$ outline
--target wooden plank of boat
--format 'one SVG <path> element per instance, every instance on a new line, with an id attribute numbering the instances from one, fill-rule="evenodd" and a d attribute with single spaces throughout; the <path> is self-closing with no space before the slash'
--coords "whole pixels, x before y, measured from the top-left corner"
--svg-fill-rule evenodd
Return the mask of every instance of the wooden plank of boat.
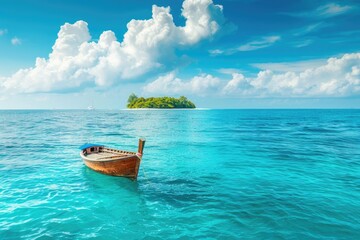
<path id="1" fill-rule="evenodd" d="M 140 165 L 142 159 L 143 151 L 145 144 L 145 139 L 139 139 L 138 151 L 137 153 L 133 152 L 114 149 L 106 147 L 102 145 L 96 144 L 86 144 L 80 147 L 81 150 L 80 155 L 84 162 L 86 166 L 95 171 L 105 174 L 114 176 L 118 176 L 130 178 L 136 180 L 137 178 Z"/>

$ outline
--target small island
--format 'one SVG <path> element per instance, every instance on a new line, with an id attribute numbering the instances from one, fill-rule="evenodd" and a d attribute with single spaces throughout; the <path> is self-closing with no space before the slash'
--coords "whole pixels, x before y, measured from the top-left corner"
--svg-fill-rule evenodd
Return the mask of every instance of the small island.
<path id="1" fill-rule="evenodd" d="M 151 97 L 147 98 L 141 97 L 137 97 L 134 93 L 129 96 L 128 101 L 127 108 L 151 108 L 168 109 L 189 108 L 196 108 L 195 104 L 190 101 L 186 97 L 182 96 L 178 98 L 170 97 Z"/>

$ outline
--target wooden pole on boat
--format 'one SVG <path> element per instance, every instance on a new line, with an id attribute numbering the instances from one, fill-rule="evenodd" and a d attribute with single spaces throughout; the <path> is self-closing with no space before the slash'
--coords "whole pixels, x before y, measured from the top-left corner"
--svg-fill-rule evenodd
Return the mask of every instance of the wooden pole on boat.
<path id="1" fill-rule="evenodd" d="M 137 155 L 138 159 L 136 162 L 135 171 L 135 175 L 133 179 L 136 180 L 137 178 L 140 165 L 140 164 L 142 157 L 143 151 L 145 144 L 145 139 L 139 139 L 138 151 L 136 155 Z"/>
<path id="2" fill-rule="evenodd" d="M 145 145 L 145 139 L 139 139 L 138 152 L 141 156 L 143 154 L 143 150 Z"/>

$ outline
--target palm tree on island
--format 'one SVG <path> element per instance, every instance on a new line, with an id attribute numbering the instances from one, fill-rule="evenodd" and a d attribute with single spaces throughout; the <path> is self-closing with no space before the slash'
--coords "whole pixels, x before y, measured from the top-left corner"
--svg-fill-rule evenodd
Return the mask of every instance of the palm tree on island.
<path id="1" fill-rule="evenodd" d="M 142 97 L 138 97 L 133 93 L 129 96 L 128 101 L 127 108 L 156 108 L 165 109 L 186 108 L 196 108 L 195 104 L 189 100 L 184 96 L 180 96 L 179 98 L 169 97 L 152 97 L 146 98 Z"/>

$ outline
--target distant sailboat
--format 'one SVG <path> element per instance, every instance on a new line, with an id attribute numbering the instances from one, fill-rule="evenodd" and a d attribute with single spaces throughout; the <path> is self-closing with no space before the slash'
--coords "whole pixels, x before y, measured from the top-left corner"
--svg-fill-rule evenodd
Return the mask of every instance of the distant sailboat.
<path id="1" fill-rule="evenodd" d="M 89 110 L 94 110 L 95 109 L 92 105 L 88 106 L 87 110 L 88 109 Z"/>

